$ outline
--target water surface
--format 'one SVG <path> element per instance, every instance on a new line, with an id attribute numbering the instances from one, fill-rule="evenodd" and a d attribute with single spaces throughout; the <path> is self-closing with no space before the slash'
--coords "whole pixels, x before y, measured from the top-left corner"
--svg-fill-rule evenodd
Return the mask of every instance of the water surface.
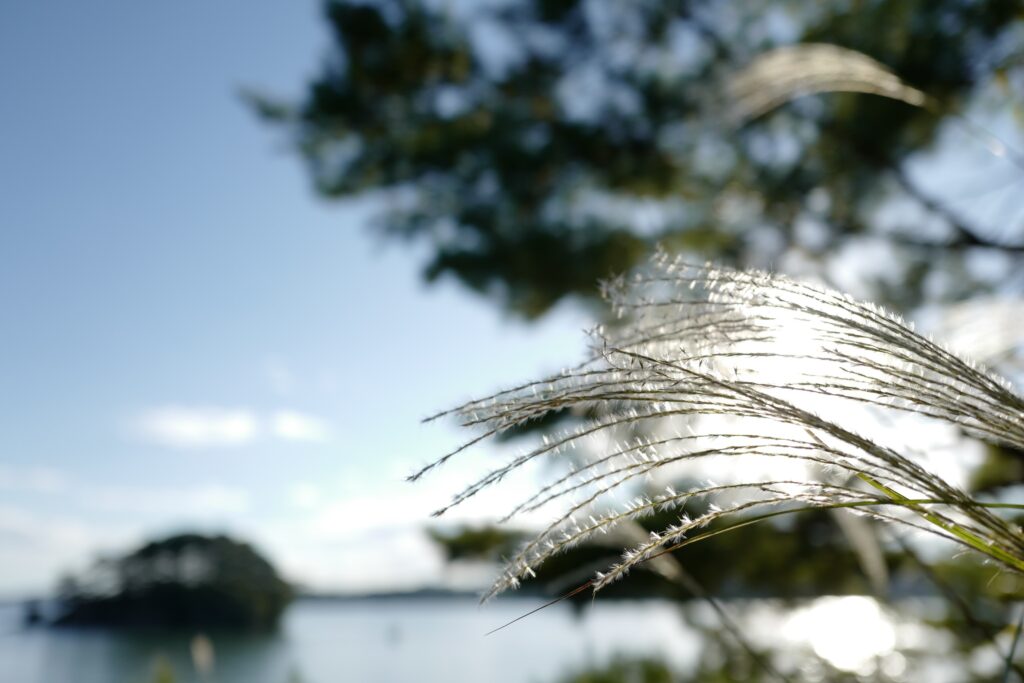
<path id="1" fill-rule="evenodd" d="M 374 683 L 422 683 L 484 680 L 495 683 L 543 683 L 582 666 L 605 663 L 615 654 L 648 654 L 663 657 L 683 669 L 696 660 L 698 640 L 672 605 L 656 602 L 598 602 L 578 615 L 567 605 L 555 605 L 491 636 L 485 633 L 541 604 L 519 597 L 480 606 L 472 599 L 441 599 L 354 601 L 299 600 L 287 611 L 280 632 L 270 635 L 209 634 L 215 648 L 216 666 L 213 677 L 200 679 L 191 662 L 188 646 L 193 634 L 126 633 L 93 629 L 22 628 L 20 605 L 0 606 L 0 683 L 151 683 L 156 661 L 161 657 L 173 667 L 176 683 L 336 683 L 347 681 Z"/>

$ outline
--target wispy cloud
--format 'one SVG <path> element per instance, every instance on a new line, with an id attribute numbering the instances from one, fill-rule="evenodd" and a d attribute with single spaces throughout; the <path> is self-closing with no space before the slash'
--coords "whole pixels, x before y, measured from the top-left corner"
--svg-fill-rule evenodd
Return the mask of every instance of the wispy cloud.
<path id="1" fill-rule="evenodd" d="M 267 380 L 274 391 L 280 396 L 290 396 L 294 391 L 297 384 L 297 379 L 294 372 L 286 365 L 284 361 L 276 357 L 271 357 L 266 360 L 264 364 L 264 373 Z"/>
<path id="2" fill-rule="evenodd" d="M 252 510 L 252 499 L 248 491 L 236 486 L 215 482 L 200 482 L 175 486 L 121 485 L 80 480 L 54 471 L 54 476 L 59 476 L 62 505 L 55 505 L 52 497 L 41 498 L 20 506 L 5 503 L 0 496 L 0 596 L 51 590 L 59 572 L 83 566 L 99 552 L 119 551 L 159 529 L 201 529 L 211 524 L 219 529 L 249 515 Z M 3 489 L 43 493 L 48 484 L 40 485 L 23 476 L 28 470 L 17 470 L 18 477 L 7 483 L 19 484 L 19 488 Z"/>
<path id="3" fill-rule="evenodd" d="M 183 510 L 200 512 L 204 514 L 231 514 L 248 512 L 250 500 L 248 492 L 241 488 L 216 482 L 198 482 L 182 486 L 118 485 L 79 479 L 58 469 L 47 467 L 22 467 L 0 464 L 0 491 L 47 496 L 38 500 L 53 502 L 51 495 L 60 494 L 62 502 L 83 506 L 87 509 L 133 513 L 175 514 Z M 0 534 L 6 529 L 5 523 L 11 521 L 0 514 Z M 6 516 L 12 515 L 7 509 Z M 14 519 L 24 519 L 23 515 Z"/>
<path id="4" fill-rule="evenodd" d="M 252 441 L 259 432 L 258 420 L 252 412 L 246 410 L 204 407 L 189 407 L 169 406 L 152 409 L 144 413 L 138 420 L 138 427 L 141 434 L 150 440 L 167 446 L 185 448 L 217 446 L 238 446 Z"/>
<path id="5" fill-rule="evenodd" d="M 294 507 L 306 510 L 312 509 L 318 506 L 323 500 L 323 496 L 319 487 L 309 482 L 297 482 L 288 487 L 288 500 Z"/>
<path id="6" fill-rule="evenodd" d="M 203 516 L 240 514 L 249 510 L 250 499 L 247 492 L 239 488 L 216 483 L 204 483 L 181 487 L 151 487 L 103 486 L 85 492 L 84 497 L 86 503 L 91 509 L 138 514 L 174 515 L 186 511 L 200 512 Z"/>
<path id="7" fill-rule="evenodd" d="M 201 406 L 162 406 L 145 411 L 135 420 L 135 431 L 148 441 L 173 448 L 232 447 L 246 445 L 266 436 L 289 441 L 324 442 L 329 439 L 331 431 L 327 422 L 315 416 L 291 410 L 279 410 L 265 416 L 248 409 Z"/>
<path id="8" fill-rule="evenodd" d="M 51 590 L 58 573 L 86 563 L 95 552 L 115 547 L 136 536 L 138 531 L 132 522 L 102 525 L 89 524 L 76 517 L 58 513 L 37 511 L 29 508 L 0 504 L 0 580 L 0 586 L 7 595 L 44 592 Z"/>
<path id="9" fill-rule="evenodd" d="M 67 481 L 65 476 L 61 471 L 47 467 L 18 467 L 0 464 L 0 490 L 50 494 L 59 493 L 67 489 Z"/>
<path id="10" fill-rule="evenodd" d="M 0 509 L 0 533 L 7 539 L 30 545 L 45 545 L 68 546 L 78 548 L 86 547 L 93 539 L 86 525 L 69 517 L 54 515 L 43 515 L 22 507 L 3 505 Z"/>
<path id="11" fill-rule="evenodd" d="M 270 419 L 270 425 L 271 431 L 276 437 L 287 440 L 321 442 L 327 441 L 330 435 L 330 430 L 326 422 L 313 416 L 286 410 L 276 412 Z"/>
<path id="12" fill-rule="evenodd" d="M 362 591 L 409 589 L 451 581 L 452 569 L 447 567 L 439 549 L 418 526 L 388 528 L 387 533 L 368 542 L 367 538 L 357 538 L 348 542 L 323 543 L 311 539 L 299 529 L 278 530 L 272 538 L 266 538 L 263 544 L 271 551 L 286 576 L 302 579 L 303 584 L 325 590 Z M 482 579 L 473 584 L 458 587 L 475 589 L 487 584 Z M 492 570 L 488 567 L 488 579 Z"/>

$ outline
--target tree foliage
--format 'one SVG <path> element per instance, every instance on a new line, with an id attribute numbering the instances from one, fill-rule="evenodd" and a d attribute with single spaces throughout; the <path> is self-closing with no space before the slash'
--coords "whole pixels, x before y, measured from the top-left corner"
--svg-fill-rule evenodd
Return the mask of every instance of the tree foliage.
<path id="1" fill-rule="evenodd" d="M 60 624 L 93 624 L 111 626 L 144 626 L 181 628 L 216 627 L 259 629 L 273 628 L 293 595 L 288 584 L 280 578 L 273 566 L 249 545 L 223 536 L 206 536 L 198 534 L 181 534 L 148 543 L 137 550 L 120 558 L 100 560 L 83 576 L 65 581 L 61 591 L 65 610 L 59 620 Z"/>
<path id="2" fill-rule="evenodd" d="M 1024 82 L 1021 4 L 1012 0 L 880 0 L 873 2 L 698 3 L 691 0 L 531 0 L 445 4 L 426 0 L 330 1 L 324 4 L 333 42 L 328 59 L 299 104 L 282 104 L 265 97 L 252 98 L 262 113 L 286 125 L 321 194 L 337 198 L 384 190 L 391 197 L 381 223 L 388 234 L 430 242 L 429 279 L 448 274 L 526 316 L 539 316 L 566 295 L 592 299 L 597 281 L 641 263 L 655 243 L 739 265 L 768 266 L 794 256 L 820 263 L 866 235 L 878 235 L 877 210 L 889 201 L 913 205 L 915 219 L 897 220 L 882 236 L 900 255 L 899 285 L 878 292 L 899 309 L 920 301 L 929 269 L 962 270 L 963 259 L 978 249 L 996 248 L 1021 255 L 1014 231 L 997 233 L 924 190 L 906 168 L 909 158 L 934 146 L 944 124 L 988 85 Z M 941 105 L 927 110 L 867 95 L 833 95 L 804 98 L 739 129 L 727 121 L 724 83 L 731 74 L 767 48 L 798 42 L 826 42 L 854 49 L 877 60 Z M 922 232 L 922 215 L 937 228 Z"/>

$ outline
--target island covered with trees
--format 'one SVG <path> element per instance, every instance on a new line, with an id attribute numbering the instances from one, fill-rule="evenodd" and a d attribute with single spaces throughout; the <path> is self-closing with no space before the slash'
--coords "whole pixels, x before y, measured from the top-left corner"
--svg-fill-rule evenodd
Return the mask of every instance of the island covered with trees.
<path id="1" fill-rule="evenodd" d="M 225 536 L 183 533 L 148 542 L 122 557 L 99 559 L 82 574 L 64 579 L 61 584 L 54 624 L 61 626 L 145 627 L 164 628 L 215 628 L 257 630 L 273 630 L 293 596 L 292 587 L 279 575 L 274 566 L 250 545 Z"/>

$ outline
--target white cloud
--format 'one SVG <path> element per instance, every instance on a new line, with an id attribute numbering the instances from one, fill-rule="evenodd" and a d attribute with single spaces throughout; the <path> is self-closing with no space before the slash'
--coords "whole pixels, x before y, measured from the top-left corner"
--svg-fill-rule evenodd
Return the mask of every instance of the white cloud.
<path id="1" fill-rule="evenodd" d="M 329 439 L 330 431 L 326 423 L 318 418 L 293 411 L 282 410 L 275 413 L 270 419 L 270 431 L 279 438 L 287 440 L 323 442 Z"/>
<path id="2" fill-rule="evenodd" d="M 331 430 L 327 422 L 315 416 L 284 408 L 265 416 L 248 409 L 200 406 L 163 406 L 144 411 L 135 421 L 135 432 L 151 442 L 174 448 L 232 447 L 246 445 L 266 436 L 289 441 L 324 442 L 330 439 Z"/>
<path id="3" fill-rule="evenodd" d="M 141 434 L 154 442 L 173 447 L 192 448 L 215 446 L 236 446 L 250 442 L 257 437 L 259 430 L 258 418 L 248 410 L 202 407 L 189 407 L 169 406 L 149 410 L 140 417 L 137 424 Z"/>

